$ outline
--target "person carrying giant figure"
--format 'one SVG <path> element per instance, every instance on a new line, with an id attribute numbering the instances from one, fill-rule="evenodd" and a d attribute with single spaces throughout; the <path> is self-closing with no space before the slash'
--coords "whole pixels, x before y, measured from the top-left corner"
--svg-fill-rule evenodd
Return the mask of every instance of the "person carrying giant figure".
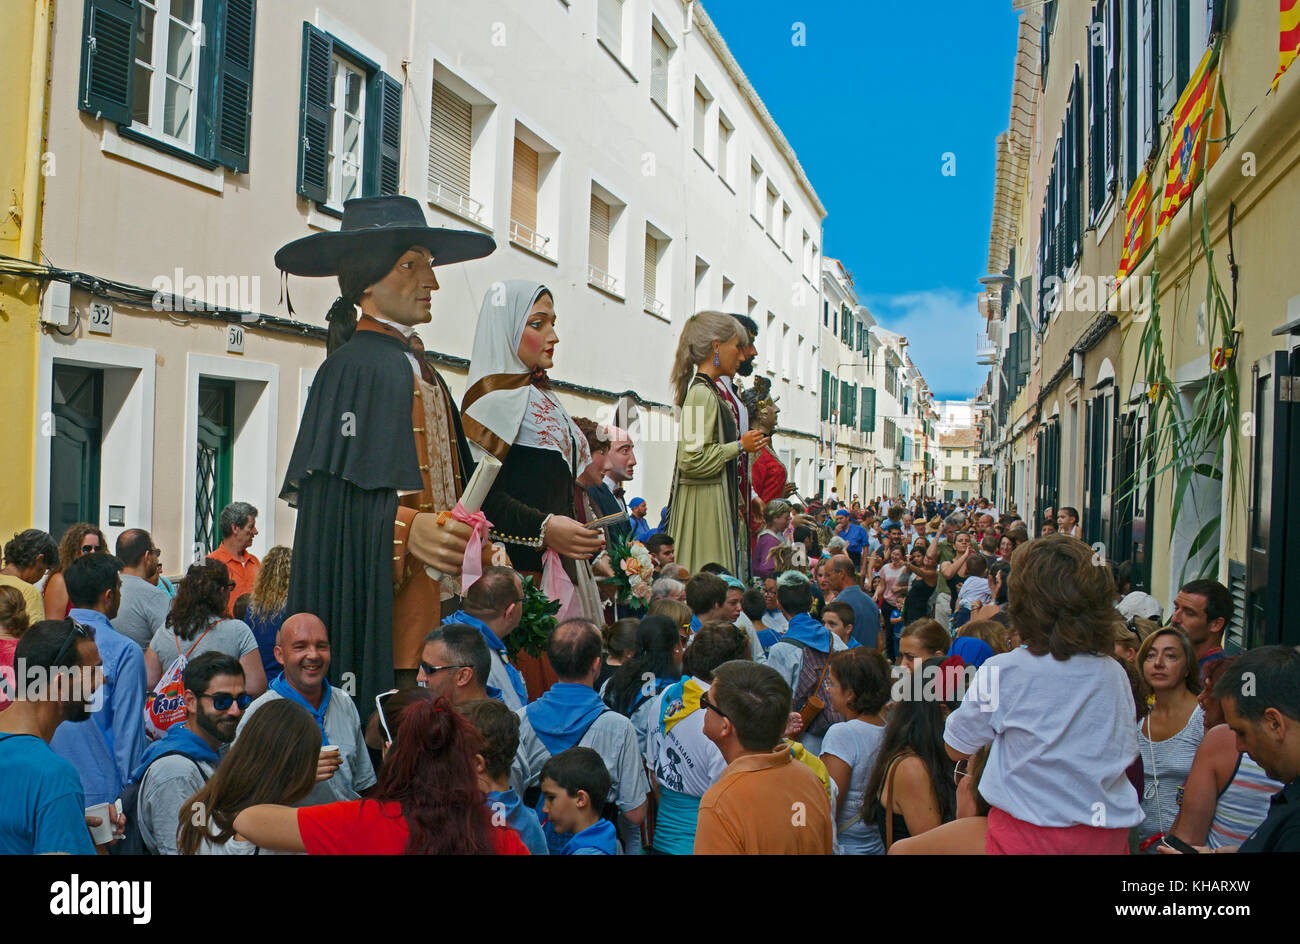
<path id="1" fill-rule="evenodd" d="M 495 248 L 494 240 L 483 234 L 428 226 L 417 200 L 400 195 L 347 200 L 339 231 L 308 235 L 278 250 L 274 264 L 286 274 L 314 277 L 337 276 L 341 293 L 330 309 L 327 356 L 314 377 L 280 496 L 298 509 L 287 612 L 311 612 L 325 621 L 332 651 L 330 679 L 366 704 L 397 683 L 413 684 L 426 632 L 439 625 L 443 601 L 460 594 L 460 575 L 471 528 L 443 513 L 454 507 L 475 468 L 455 402 L 439 374 L 426 359 L 416 326 L 431 321 L 431 298 L 439 286 L 433 268 L 488 256 Z M 425 565 L 444 575 L 435 580 Z"/>

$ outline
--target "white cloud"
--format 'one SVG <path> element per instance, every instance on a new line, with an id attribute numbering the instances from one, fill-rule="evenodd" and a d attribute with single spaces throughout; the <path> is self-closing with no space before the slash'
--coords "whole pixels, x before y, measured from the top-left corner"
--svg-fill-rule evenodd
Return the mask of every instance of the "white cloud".
<path id="1" fill-rule="evenodd" d="M 864 297 L 863 301 L 873 317 L 880 325 L 907 338 L 910 357 L 919 368 L 937 399 L 964 399 L 974 396 L 987 375 L 988 367 L 976 364 L 975 345 L 976 334 L 984 329 L 984 321 L 977 308 L 977 295 L 949 289 L 933 289 L 893 295 Z"/>

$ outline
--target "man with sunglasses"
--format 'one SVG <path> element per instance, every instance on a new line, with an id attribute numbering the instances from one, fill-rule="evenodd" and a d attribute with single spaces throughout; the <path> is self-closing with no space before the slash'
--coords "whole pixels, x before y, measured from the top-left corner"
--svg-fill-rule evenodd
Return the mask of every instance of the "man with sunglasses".
<path id="1" fill-rule="evenodd" d="M 296 613 L 287 618 L 277 634 L 274 655 L 283 668 L 282 673 L 270 681 L 267 691 L 251 704 L 238 724 L 241 731 L 254 712 L 274 699 L 285 698 L 293 701 L 312 715 L 321 731 L 322 752 L 318 765 L 317 783 L 300 805 L 304 806 L 358 799 L 375 784 L 377 778 L 366 746 L 357 708 L 347 691 L 329 684 L 328 677 L 331 661 L 331 648 L 327 629 L 321 618 L 309 613 Z"/>
<path id="2" fill-rule="evenodd" d="M 88 721 L 62 726 L 50 743 L 54 751 L 77 767 L 88 805 L 115 801 L 144 752 L 145 744 L 143 693 L 148 689 L 142 648 L 115 630 L 110 622 L 119 612 L 121 597 L 120 563 L 116 557 L 103 553 L 93 553 L 77 558 L 64 573 L 65 588 L 72 606 L 68 616 L 93 630 L 102 662 L 103 679 Z"/>
<path id="3" fill-rule="evenodd" d="M 136 802 L 137 818 L 142 840 L 148 851 L 157 854 L 175 855 L 177 827 L 186 801 L 201 789 L 219 764 L 221 750 L 234 739 L 239 721 L 252 700 L 245 690 L 245 676 L 238 660 L 224 653 L 208 651 L 187 662 L 183 675 L 186 723 L 172 725 L 163 738 L 150 744 L 130 779 L 140 784 Z M 188 810 L 189 815 L 204 811 Z"/>
<path id="4" fill-rule="evenodd" d="M 455 705 L 488 698 L 502 699 L 502 691 L 488 684 L 491 661 L 488 648 L 480 632 L 474 627 L 449 621 L 426 636 L 416 683 Z"/>
<path id="5" fill-rule="evenodd" d="M 520 623 L 523 606 L 523 591 L 520 576 L 511 568 L 500 566 L 484 567 L 481 577 L 466 590 L 462 599 L 462 608 L 443 619 L 443 624 L 464 624 L 477 628 L 490 652 L 490 671 L 485 679 L 487 687 L 501 693 L 497 696 L 514 712 L 528 702 L 528 695 L 524 680 L 518 669 L 511 663 L 504 640 Z M 430 639 L 426 637 L 424 648 L 429 649 Z"/>

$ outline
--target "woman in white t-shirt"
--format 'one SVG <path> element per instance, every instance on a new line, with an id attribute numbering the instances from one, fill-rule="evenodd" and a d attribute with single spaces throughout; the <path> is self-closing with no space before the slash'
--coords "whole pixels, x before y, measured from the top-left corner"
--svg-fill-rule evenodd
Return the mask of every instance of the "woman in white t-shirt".
<path id="1" fill-rule="evenodd" d="M 979 789 L 990 805 L 986 850 L 991 854 L 1127 854 L 1129 829 L 1144 819 L 1136 791 L 1124 773 L 1138 754 L 1133 697 L 1126 673 L 1112 654 L 1117 615 L 1113 606 L 1114 587 L 1109 568 L 1094 566 L 1092 548 L 1066 536 L 1051 536 L 1021 545 L 1014 553 L 1008 585 L 1010 617 L 1024 643 L 1018 649 L 987 659 L 979 669 L 958 710 L 949 715 L 944 736 L 950 758 L 960 760 L 992 744 Z"/>
<path id="2" fill-rule="evenodd" d="M 218 651 L 237 659 L 244 670 L 246 692 L 255 698 L 267 690 L 268 684 L 256 638 L 244 621 L 227 618 L 229 595 L 234 586 L 225 564 L 210 557 L 190 566 L 179 586 L 164 625 L 156 631 L 145 653 L 147 684 L 152 690 L 179 655 L 191 659 L 208 651 Z"/>
<path id="3" fill-rule="evenodd" d="M 1192 644 L 1183 632 L 1173 627 L 1152 632 L 1139 647 L 1136 663 L 1154 694 L 1155 700 L 1149 713 L 1138 725 L 1138 741 L 1144 775 L 1144 788 L 1141 800 L 1144 817 L 1138 836 L 1141 851 L 1156 851 L 1152 838 L 1170 832 L 1179 811 L 1183 786 L 1189 775 L 1196 752 L 1204 735 L 1204 714 L 1197 698 L 1200 688 L 1199 667 Z"/>
<path id="4" fill-rule="evenodd" d="M 860 647 L 833 655 L 829 667 L 831 708 L 844 715 L 846 720 L 831 725 L 822 741 L 821 760 L 838 789 L 837 831 L 840 854 L 881 855 L 886 851 L 874 819 L 864 815 L 865 792 L 885 734 L 884 707 L 891 697 L 891 679 L 888 664 L 878 651 Z"/>

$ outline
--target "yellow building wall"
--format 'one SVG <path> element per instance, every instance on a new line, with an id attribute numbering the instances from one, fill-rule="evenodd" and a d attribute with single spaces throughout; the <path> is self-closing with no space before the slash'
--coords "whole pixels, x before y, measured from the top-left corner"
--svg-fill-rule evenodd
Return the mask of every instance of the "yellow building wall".
<path id="1" fill-rule="evenodd" d="M 33 476 L 35 437 L 39 434 L 35 420 L 39 287 L 36 281 L 8 275 L 0 277 L 0 348 L 5 354 L 5 368 L 0 371 L 0 399 L 6 415 L 4 461 L 0 463 L 0 542 L 8 539 L 13 532 L 31 527 L 33 515 Z M 44 129 L 43 96 L 33 110 L 31 96 L 34 37 L 48 49 L 49 35 L 48 19 L 40 15 L 48 9 L 44 0 L 6 3 L 0 42 L 0 150 L 0 255 L 20 257 L 25 233 L 35 232 L 39 247 L 40 189 L 37 177 L 37 198 L 32 206 L 22 206 L 28 163 L 40 161 L 40 153 L 29 153 L 29 123 L 33 120 Z"/>

